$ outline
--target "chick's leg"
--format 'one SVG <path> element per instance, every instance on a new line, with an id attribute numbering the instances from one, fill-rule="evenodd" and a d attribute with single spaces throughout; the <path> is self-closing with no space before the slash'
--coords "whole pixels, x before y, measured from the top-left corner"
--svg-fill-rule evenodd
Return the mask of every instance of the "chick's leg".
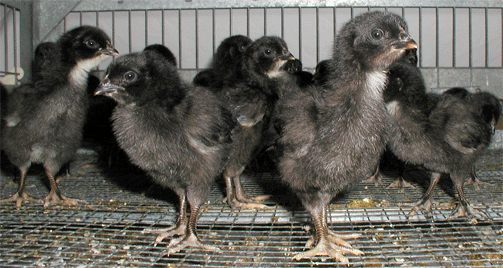
<path id="1" fill-rule="evenodd" d="M 314 248 L 298 254 L 293 257 L 296 260 L 318 256 L 328 256 L 346 264 L 350 261 L 343 255 L 349 253 L 356 255 L 360 255 L 365 254 L 361 251 L 354 248 L 343 239 L 350 238 L 355 238 L 359 235 L 340 236 L 328 230 L 327 218 L 328 204 L 329 201 L 321 203 L 315 201 L 311 204 L 306 204 L 304 205 L 309 212 L 313 220 L 315 227 L 315 237 L 314 239 L 317 243 Z"/>
<path id="2" fill-rule="evenodd" d="M 475 167 L 473 165 L 470 173 L 470 178 L 463 184 L 466 185 L 472 185 L 476 187 L 478 187 L 482 185 L 491 186 L 495 186 L 492 184 L 481 180 L 476 176 Z"/>
<path id="3" fill-rule="evenodd" d="M 30 166 L 26 167 L 21 167 L 20 170 L 20 181 L 19 183 L 17 192 L 15 194 L 8 198 L 0 200 L 0 203 L 10 202 L 14 202 L 16 203 L 16 207 L 21 207 L 22 203 L 25 202 L 34 202 L 41 203 L 41 201 L 33 198 L 25 192 L 25 182 L 27 171 L 29 167 Z"/>
<path id="4" fill-rule="evenodd" d="M 206 244 L 201 241 L 197 234 L 196 227 L 197 220 L 201 204 L 203 203 L 204 198 L 208 195 L 209 191 L 209 185 L 208 190 L 198 191 L 193 191 L 189 189 L 187 192 L 187 197 L 190 207 L 190 215 L 188 225 L 185 233 L 178 238 L 171 240 L 167 248 L 167 255 L 178 252 L 184 248 L 191 247 L 203 249 L 213 251 L 220 253 L 221 251 L 218 247 Z"/>
<path id="5" fill-rule="evenodd" d="M 458 203 L 453 213 L 451 214 L 450 219 L 455 219 L 460 217 L 465 216 L 470 219 L 471 222 L 475 224 L 478 222 L 475 216 L 477 216 L 483 219 L 487 219 L 490 217 L 486 213 L 480 210 L 473 208 L 469 203 L 464 194 L 463 187 L 464 182 L 463 177 L 456 174 L 451 174 L 453 183 L 458 194 Z"/>
<path id="6" fill-rule="evenodd" d="M 244 169 L 243 167 L 237 172 L 232 172 L 232 175 L 229 175 L 230 172 L 225 172 L 224 177 L 226 185 L 226 195 L 227 193 L 226 201 L 231 207 L 233 209 L 239 208 L 252 209 L 268 209 L 269 207 L 263 204 L 255 203 L 270 197 L 266 196 L 259 197 L 252 199 L 247 197 L 241 184 L 240 175 Z"/>
<path id="7" fill-rule="evenodd" d="M 378 186 L 384 183 L 382 181 L 382 176 L 380 170 L 379 164 L 378 164 L 375 172 L 371 177 L 361 182 L 364 183 L 375 183 L 375 186 Z"/>
<path id="8" fill-rule="evenodd" d="M 404 180 L 404 176 L 405 166 L 403 163 L 399 163 L 397 168 L 398 170 L 398 179 L 392 183 L 387 187 L 387 189 L 394 188 L 399 188 L 397 189 L 406 188 L 411 188 L 415 189 L 415 186 L 414 186 L 406 181 Z"/>
<path id="9" fill-rule="evenodd" d="M 77 199 L 73 199 L 63 196 L 59 189 L 55 180 L 54 175 L 56 172 L 47 165 L 45 165 L 46 174 L 49 179 L 51 188 L 49 193 L 44 199 L 44 208 L 46 208 L 52 205 L 60 204 L 61 205 L 70 205 L 74 206 L 78 204 L 79 203 L 86 203 L 85 201 Z"/>
<path id="10" fill-rule="evenodd" d="M 168 228 L 149 228 L 144 230 L 143 232 L 156 233 L 160 233 L 155 240 L 154 246 L 161 242 L 164 238 L 171 237 L 177 235 L 183 235 L 186 231 L 188 222 L 187 219 L 187 204 L 185 191 L 177 191 L 179 199 L 179 212 L 177 220 L 175 226 Z"/>
<path id="11" fill-rule="evenodd" d="M 388 186 L 387 189 L 396 188 L 400 189 L 403 188 L 415 188 L 415 186 L 411 184 L 406 181 L 405 181 L 403 177 L 399 177 L 399 178 Z"/>
<path id="12" fill-rule="evenodd" d="M 414 215 L 419 211 L 423 209 L 427 211 L 431 211 L 432 205 L 435 203 L 432 197 L 432 193 L 434 188 L 439 181 L 441 177 L 441 173 L 432 172 L 431 177 L 430 184 L 426 192 L 423 196 L 420 201 L 414 204 L 414 206 L 408 216 L 410 218 Z"/>
<path id="13" fill-rule="evenodd" d="M 236 194 L 236 198 L 241 201 L 244 202 L 248 203 L 259 202 L 270 198 L 270 195 L 266 195 L 258 196 L 251 198 L 246 195 L 244 191 L 240 177 L 241 176 L 238 176 L 233 178 L 234 185 Z"/>

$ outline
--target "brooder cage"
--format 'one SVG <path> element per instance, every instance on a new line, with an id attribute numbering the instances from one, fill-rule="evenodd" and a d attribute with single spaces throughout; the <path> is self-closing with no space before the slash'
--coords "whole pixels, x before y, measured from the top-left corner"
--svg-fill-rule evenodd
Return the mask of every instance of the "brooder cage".
<path id="1" fill-rule="evenodd" d="M 385 10 L 402 16 L 408 24 L 410 33 L 419 45 L 419 66 L 429 89 L 438 93 L 453 86 L 490 92 L 503 99 L 503 2 L 499 0 L 463 1 L 426 0 L 364 1 L 296 1 L 286 0 L 268 1 L 256 0 L 234 1 L 185 0 L 168 1 L 42 0 L 38 1 L 3 1 L 0 5 L 0 79 L 10 90 L 17 85 L 31 81 L 31 64 L 34 48 L 41 42 L 56 40 L 63 32 L 81 25 L 98 26 L 108 34 L 121 54 L 142 50 L 145 46 L 156 43 L 165 45 L 175 54 L 180 72 L 188 82 L 197 72 L 207 67 L 217 47 L 224 38 L 239 34 L 255 39 L 265 35 L 275 35 L 284 38 L 290 50 L 303 64 L 304 69 L 313 72 L 317 63 L 330 57 L 334 37 L 345 22 L 357 15 L 370 10 Z M 199 233 L 202 239 L 221 248 L 221 254 L 191 248 L 168 256 L 163 252 L 165 241 L 154 247 L 155 235 L 143 232 L 144 228 L 172 226 L 176 219 L 176 196 L 168 190 L 155 187 L 143 173 L 130 166 L 122 170 L 104 171 L 98 161 L 99 149 L 90 139 L 85 141 L 76 158 L 69 166 L 69 175 L 61 174 L 60 188 L 69 196 L 86 200 L 87 204 L 74 207 L 52 207 L 44 210 L 40 204 L 25 204 L 18 210 L 11 204 L 0 204 L 0 266 L 5 267 L 331 267 L 342 265 L 331 259 L 322 257 L 298 261 L 291 260 L 294 254 L 301 251 L 309 235 L 310 218 L 293 194 L 281 182 L 276 171 L 254 163 L 246 172 L 243 180 L 246 191 L 251 195 L 270 194 L 269 210 L 232 210 L 223 202 L 222 182 L 215 184 L 198 220 Z M 360 183 L 334 200 L 329 211 L 329 227 L 343 233 L 360 233 L 361 237 L 352 241 L 352 245 L 363 251 L 363 256 L 348 255 L 351 267 L 503 267 L 503 132 L 501 122 L 489 148 L 477 163 L 477 176 L 493 185 L 465 186 L 467 196 L 474 206 L 485 211 L 491 218 L 473 225 L 464 219 L 448 220 L 454 201 L 452 184 L 446 178 L 435 190 L 435 197 L 439 203 L 431 213 L 420 213 L 409 219 L 410 203 L 420 198 L 428 183 L 423 170 L 411 166 L 404 175 L 416 188 L 391 189 L 372 183 Z M 30 171 L 27 181 L 28 190 L 35 198 L 44 196 L 48 193 L 43 172 L 34 168 Z M 16 190 L 10 184 L 17 173 L 2 159 L 0 198 L 9 197 Z M 384 172 L 384 185 L 388 184 L 398 175 L 391 169 Z M 93 72 L 101 78 L 110 61 L 105 61 Z"/>

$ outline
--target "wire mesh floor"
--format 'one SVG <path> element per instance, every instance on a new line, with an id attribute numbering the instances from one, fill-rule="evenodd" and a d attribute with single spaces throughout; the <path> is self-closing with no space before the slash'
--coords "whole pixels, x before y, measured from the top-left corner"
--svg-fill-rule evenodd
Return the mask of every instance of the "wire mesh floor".
<path id="1" fill-rule="evenodd" d="M 198 224 L 198 232 L 204 242 L 218 246 L 222 250 L 221 254 L 197 249 L 188 249 L 166 256 L 165 252 L 166 240 L 154 247 L 155 234 L 143 232 L 147 228 L 172 226 L 176 219 L 176 196 L 168 190 L 157 187 L 138 170 L 131 168 L 121 174 L 103 172 L 98 164 L 96 150 L 80 149 L 75 162 L 70 165 L 69 175 L 61 174 L 59 184 L 62 191 L 68 197 L 87 200 L 87 204 L 71 207 L 54 206 L 44 210 L 41 204 L 29 203 L 17 209 L 10 203 L 0 205 L 0 267 L 279 267 L 332 267 L 342 265 L 329 258 L 319 257 L 309 260 L 293 261 L 291 257 L 304 250 L 304 245 L 311 234 L 309 217 L 295 197 L 273 172 L 263 173 L 247 172 L 243 178 L 245 190 L 252 195 L 270 194 L 269 210 L 232 210 L 223 202 L 223 181 L 214 185 L 208 202 L 203 205 Z M 334 200 L 330 207 L 329 224 L 331 229 L 342 234 L 357 233 L 362 235 L 349 243 L 364 252 L 363 256 L 347 255 L 352 267 L 503 267 L 503 148 L 494 145 L 477 163 L 477 174 L 480 179 L 493 185 L 465 186 L 466 194 L 472 205 L 486 212 L 491 218 L 472 225 L 466 219 L 447 220 L 454 206 L 454 190 L 449 180 L 444 178 L 436 188 L 434 196 L 438 204 L 431 213 L 418 213 L 409 220 L 410 203 L 419 200 L 429 182 L 424 171 L 412 168 L 406 169 L 405 178 L 416 188 L 390 189 L 385 188 L 397 177 L 393 169 L 385 170 L 382 186 L 371 183 L 360 183 Z M 27 179 L 27 190 L 33 197 L 42 198 L 49 192 L 43 170 L 33 167 Z M 0 198 L 6 198 L 15 192 L 16 187 L 12 182 L 16 171 L 3 164 L 3 170 L 0 179 Z"/>

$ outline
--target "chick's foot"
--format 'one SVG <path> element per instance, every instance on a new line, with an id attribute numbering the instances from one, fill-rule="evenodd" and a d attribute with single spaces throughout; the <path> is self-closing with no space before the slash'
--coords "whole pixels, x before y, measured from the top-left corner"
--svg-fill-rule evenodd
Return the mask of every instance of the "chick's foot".
<path id="1" fill-rule="evenodd" d="M 399 189 L 404 188 L 410 188 L 414 189 L 417 188 L 413 185 L 402 179 L 397 179 L 397 180 L 390 184 L 387 188 L 388 189 L 395 188 Z"/>
<path id="2" fill-rule="evenodd" d="M 88 202 L 83 200 L 75 199 L 68 198 L 59 193 L 53 192 L 51 191 L 44 199 L 44 208 L 46 208 L 52 205 L 64 205 L 75 206 L 82 202 L 84 204 Z"/>
<path id="3" fill-rule="evenodd" d="M 433 198 L 429 198 L 427 199 L 423 199 L 412 205 L 414 206 L 408 216 L 409 219 L 413 216 L 419 211 L 423 210 L 429 212 L 430 212 L 433 206 L 434 205 L 438 205 L 438 201 L 437 203 Z"/>
<path id="4" fill-rule="evenodd" d="M 363 255 L 364 253 L 357 249 L 351 247 L 351 246 L 347 247 L 348 243 L 342 239 L 338 238 L 338 242 L 331 241 L 326 238 L 321 238 L 316 247 L 307 251 L 298 254 L 293 257 L 293 259 L 298 260 L 305 258 L 309 258 L 317 256 L 328 256 L 333 258 L 342 263 L 347 264 L 349 263 L 348 259 L 343 255 L 349 253 L 355 255 Z"/>
<path id="5" fill-rule="evenodd" d="M 472 185 L 476 187 L 485 186 L 493 186 L 495 185 L 487 182 L 485 182 L 476 177 L 475 178 L 471 178 L 463 184 L 466 186 L 467 185 Z"/>
<path id="6" fill-rule="evenodd" d="M 185 235 L 177 238 L 170 241 L 169 245 L 167 247 L 167 253 L 168 257 L 171 254 L 176 253 L 185 248 L 191 247 L 195 248 L 199 248 L 205 250 L 213 251 L 217 253 L 221 253 L 221 251 L 218 247 L 202 243 L 197 236 L 193 233 L 189 233 Z"/>
<path id="7" fill-rule="evenodd" d="M 24 192 L 21 193 L 17 192 L 15 194 L 8 198 L 0 200 L 0 203 L 15 202 L 17 208 L 20 208 L 24 202 L 29 202 L 42 203 L 42 201 L 31 197 L 31 196 Z"/>
<path id="8" fill-rule="evenodd" d="M 339 235 L 330 230 L 328 230 L 327 237 L 328 240 L 339 245 L 347 248 L 351 248 L 351 246 L 349 243 L 344 240 L 349 239 L 356 239 L 360 237 L 360 234 Z M 305 248 L 310 248 L 316 241 L 315 235 L 313 235 L 306 243 Z"/>
<path id="9" fill-rule="evenodd" d="M 176 224 L 178 225 L 168 228 L 149 228 L 144 230 L 143 232 L 152 233 L 161 233 L 156 237 L 154 245 L 155 247 L 156 245 L 164 240 L 164 238 L 183 235 L 186 232 L 187 226 L 186 224 Z"/>
<path id="10" fill-rule="evenodd" d="M 243 201 L 239 200 L 236 198 L 229 200 L 227 198 L 227 201 L 233 210 L 238 208 L 243 209 L 250 209 L 265 210 L 270 209 L 272 208 L 268 206 L 257 202 L 253 200 L 249 200 Z"/>
<path id="11" fill-rule="evenodd" d="M 376 187 L 383 184 L 382 177 L 381 173 L 380 172 L 378 168 L 375 173 L 371 177 L 361 182 L 364 183 L 374 183 Z"/>
<path id="12" fill-rule="evenodd" d="M 473 208 L 471 205 L 467 204 L 466 205 L 458 204 L 453 212 L 449 217 L 448 219 L 451 220 L 456 219 L 460 217 L 467 217 L 470 221 L 473 224 L 477 224 L 477 217 L 481 219 L 487 219 L 491 218 L 483 211 L 478 209 Z"/>

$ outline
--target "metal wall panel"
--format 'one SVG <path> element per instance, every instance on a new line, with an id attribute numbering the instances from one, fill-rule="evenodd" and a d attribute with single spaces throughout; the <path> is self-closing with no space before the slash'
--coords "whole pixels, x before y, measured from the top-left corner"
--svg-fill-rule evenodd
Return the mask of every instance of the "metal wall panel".
<path id="1" fill-rule="evenodd" d="M 83 0 L 74 7 L 57 26 L 52 27 L 48 35 L 39 37 L 41 41 L 55 40 L 65 31 L 82 24 L 98 25 L 111 35 L 116 46 L 122 54 L 140 50 L 148 44 L 161 43 L 170 48 L 177 57 L 182 72 L 188 80 L 200 70 L 208 66 L 214 52 L 222 40 L 232 35 L 241 34 L 254 39 L 264 35 L 277 35 L 285 39 L 291 52 L 302 61 L 305 68 L 312 71 L 318 62 L 331 56 L 334 37 L 347 20 L 364 12 L 376 10 L 386 10 L 404 17 L 409 26 L 409 31 L 419 45 L 419 63 L 429 88 L 435 89 L 462 86 L 487 90 L 503 98 L 503 46 L 503 1 L 497 0 L 452 2 L 427 0 L 417 1 L 290 1 L 286 0 L 268 1 L 199 1 L 195 2 L 179 1 L 123 1 L 115 2 L 96 0 Z M 44 9 L 45 1 L 40 1 L 33 9 Z M 99 71 L 103 72 L 110 61 L 100 64 Z M 13 37 L 0 41 L 5 44 L 12 41 Z"/>

